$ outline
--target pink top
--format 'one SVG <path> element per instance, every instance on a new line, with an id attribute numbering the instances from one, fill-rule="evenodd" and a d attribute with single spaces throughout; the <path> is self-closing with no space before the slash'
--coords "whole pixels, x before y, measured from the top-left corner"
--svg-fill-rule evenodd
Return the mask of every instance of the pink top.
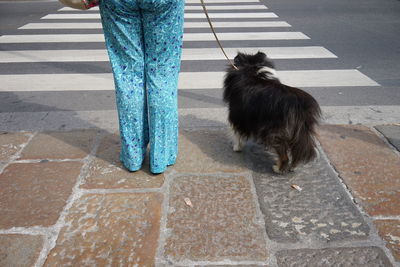
<path id="1" fill-rule="evenodd" d="M 91 8 L 99 5 L 100 0 L 82 0 L 87 9 L 90 9 Z"/>

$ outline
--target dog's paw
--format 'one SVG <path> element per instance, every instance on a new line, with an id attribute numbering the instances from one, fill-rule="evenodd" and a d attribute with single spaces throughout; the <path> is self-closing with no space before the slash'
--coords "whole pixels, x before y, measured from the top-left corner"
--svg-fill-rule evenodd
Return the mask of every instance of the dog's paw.
<path id="1" fill-rule="evenodd" d="M 241 152 L 242 150 L 242 146 L 238 144 L 234 144 L 233 147 L 233 151 L 237 152 Z"/>
<path id="2" fill-rule="evenodd" d="M 282 174 L 283 173 L 280 169 L 278 165 L 273 165 L 272 168 L 273 171 L 278 174 Z"/>

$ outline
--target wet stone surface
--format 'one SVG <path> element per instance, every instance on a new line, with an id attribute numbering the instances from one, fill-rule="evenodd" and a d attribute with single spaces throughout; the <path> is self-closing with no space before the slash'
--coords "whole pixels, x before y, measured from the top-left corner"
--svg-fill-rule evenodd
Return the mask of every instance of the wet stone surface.
<path id="1" fill-rule="evenodd" d="M 373 222 L 376 226 L 378 230 L 378 232 L 382 239 L 386 242 L 386 246 L 390 249 L 392 254 L 396 261 L 400 262 L 400 220 L 378 220 Z"/>
<path id="2" fill-rule="evenodd" d="M 320 128 L 318 137 L 325 152 L 336 169 L 354 196 L 362 205 L 365 210 L 372 216 L 400 216 L 400 157 L 382 140 L 373 132 L 368 127 L 357 125 L 326 125 Z"/>
<path id="3" fill-rule="evenodd" d="M 264 151 L 262 147 L 255 145 L 248 145 L 245 152 L 252 163 L 254 171 L 253 176 L 261 210 L 264 215 L 268 236 L 278 242 L 306 242 L 312 240 L 325 242 L 341 240 L 367 239 L 369 232 L 369 228 L 359 212 L 339 183 L 338 179 L 325 160 L 320 158 L 314 162 L 296 168 L 295 172 L 284 175 L 276 175 L 271 170 L 273 163 L 269 154 Z M 293 184 L 300 186 L 303 190 L 299 191 L 292 188 Z"/>
<path id="4" fill-rule="evenodd" d="M 194 173 L 205 173 L 228 172 L 242 172 L 247 170 L 242 154 L 233 151 L 231 142 L 226 129 L 209 129 L 193 130 L 185 129 L 180 131 L 179 144 L 179 153 L 177 163 L 173 167 L 173 169 L 179 172 Z"/>
<path id="5" fill-rule="evenodd" d="M 266 261 L 267 253 L 263 227 L 258 223 L 255 204 L 251 191 L 250 184 L 246 178 L 241 176 L 220 177 L 212 176 L 182 176 L 174 179 L 171 185 L 169 202 L 170 208 L 167 221 L 167 227 L 170 233 L 166 240 L 164 255 L 173 262 L 178 262 L 186 260 L 199 261 L 218 261 L 227 260 L 242 261 L 246 260 L 259 261 Z M 185 202 L 186 197 L 190 199 L 193 207 L 188 206 Z"/>
<path id="6" fill-rule="evenodd" d="M 320 266 L 324 266 L 329 267 L 333 266 L 350 267 L 356 266 L 371 267 L 388 267 L 392 265 L 382 250 L 376 247 L 361 247 L 357 248 L 342 248 L 320 249 L 308 249 L 290 250 L 277 252 L 277 256 L 278 266 L 282 267 L 293 266 L 299 267 Z"/>
<path id="7" fill-rule="evenodd" d="M 22 151 L 20 159 L 28 160 L 33 159 L 78 159 L 86 157 L 90 152 L 95 138 L 98 133 L 96 130 L 73 130 L 75 131 L 59 132 L 46 132 L 38 133 Z"/>
<path id="8" fill-rule="evenodd" d="M 0 130 L 0 164 L 7 161 L 16 153 L 20 150 L 22 145 L 28 141 L 30 133 L 17 133 L 1 132 Z"/>
<path id="9" fill-rule="evenodd" d="M 25 266 L 34 266 L 42 248 L 43 242 L 43 238 L 40 236 L 29 235 L 13 234 L 8 234 L 4 235 L 0 235 L 0 266 L 4 267 Z"/>
<path id="10" fill-rule="evenodd" d="M 65 225 L 61 230 L 55 248 L 51 250 L 44 266 L 154 266 L 154 259 L 158 243 L 162 195 L 157 193 L 139 193 L 133 194 L 118 193 L 114 194 L 86 194 L 74 203 L 65 219 Z"/>
<path id="11" fill-rule="evenodd" d="M 7 229 L 13 227 L 42 226 L 49 226 L 55 224 L 70 195 L 79 175 L 82 166 L 82 162 L 46 162 L 42 163 L 17 163 L 9 165 L 0 175 L 0 229 Z"/>
<path id="12" fill-rule="evenodd" d="M 390 144 L 391 143 L 399 152 L 400 150 L 400 126 L 398 125 L 383 125 L 379 126 L 374 127 L 386 137 Z"/>
<path id="13" fill-rule="evenodd" d="M 90 189 L 101 188 L 111 189 L 122 188 L 153 188 L 162 187 L 164 180 L 164 174 L 156 175 L 151 174 L 149 170 L 149 161 L 147 156 L 141 170 L 135 172 L 131 172 L 126 169 L 119 160 L 120 144 L 119 135 L 113 134 L 105 137 L 102 141 L 97 151 L 96 156 L 90 164 L 88 175 L 85 178 L 82 188 Z"/>

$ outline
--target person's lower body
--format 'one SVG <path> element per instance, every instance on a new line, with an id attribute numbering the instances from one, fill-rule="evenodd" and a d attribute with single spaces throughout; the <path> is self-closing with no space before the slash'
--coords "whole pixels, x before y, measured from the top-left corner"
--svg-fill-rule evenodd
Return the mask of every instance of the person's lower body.
<path id="1" fill-rule="evenodd" d="M 120 159 L 126 168 L 132 172 L 141 169 L 148 145 L 150 142 L 150 172 L 155 173 L 161 173 L 165 171 L 166 167 L 176 162 L 178 151 L 178 117 L 177 90 L 183 34 L 184 8 L 184 0 L 103 0 L 100 4 L 100 8 L 106 44 L 112 67 L 114 77 L 121 143 Z"/>

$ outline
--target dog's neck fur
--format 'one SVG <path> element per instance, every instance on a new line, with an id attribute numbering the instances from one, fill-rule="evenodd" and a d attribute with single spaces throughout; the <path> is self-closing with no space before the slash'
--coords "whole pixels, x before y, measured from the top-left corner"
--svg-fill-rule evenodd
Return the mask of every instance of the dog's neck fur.
<path id="1" fill-rule="evenodd" d="M 278 79 L 277 73 L 275 69 L 265 66 L 258 70 L 257 74 L 262 74 L 265 78 L 273 80 Z"/>

